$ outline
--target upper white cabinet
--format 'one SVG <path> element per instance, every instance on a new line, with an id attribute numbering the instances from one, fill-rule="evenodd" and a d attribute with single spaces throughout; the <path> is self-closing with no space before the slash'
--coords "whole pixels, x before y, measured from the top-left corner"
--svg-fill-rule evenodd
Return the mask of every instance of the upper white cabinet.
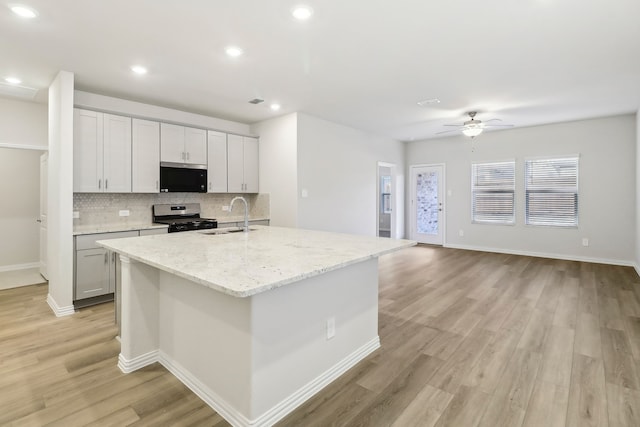
<path id="1" fill-rule="evenodd" d="M 258 139 L 229 134 L 227 137 L 227 157 L 228 179 L 227 187 L 229 193 L 258 193 L 259 188 L 258 167 Z"/>
<path id="2" fill-rule="evenodd" d="M 164 123 L 161 123 L 161 149 L 160 160 L 163 162 L 168 162 L 190 164 L 207 164 L 207 133 L 205 130 Z"/>
<path id="3" fill-rule="evenodd" d="M 74 136 L 73 140 L 74 152 L 74 192 L 113 192 L 118 193 L 131 192 L 131 118 L 80 109 L 74 109 Z"/>
<path id="4" fill-rule="evenodd" d="M 208 131 L 208 168 L 207 172 L 208 176 L 208 193 L 227 193 L 227 134 L 214 131 Z"/>
<path id="5" fill-rule="evenodd" d="M 160 122 L 137 119 L 132 119 L 132 191 L 135 193 L 159 193 L 160 136 Z"/>

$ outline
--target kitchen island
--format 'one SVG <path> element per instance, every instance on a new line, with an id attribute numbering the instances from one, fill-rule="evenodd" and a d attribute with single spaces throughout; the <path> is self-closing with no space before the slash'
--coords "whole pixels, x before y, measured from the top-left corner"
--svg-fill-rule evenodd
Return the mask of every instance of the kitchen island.
<path id="1" fill-rule="evenodd" d="M 377 257 L 416 244 L 410 241 L 275 227 L 254 226 L 248 233 L 228 233 L 214 234 L 210 231 L 196 231 L 98 242 L 104 247 L 120 254 L 122 275 L 121 351 L 118 365 L 125 374 L 158 361 L 234 426 L 272 425 L 380 346 L 377 328 L 378 314 L 378 280 Z"/>

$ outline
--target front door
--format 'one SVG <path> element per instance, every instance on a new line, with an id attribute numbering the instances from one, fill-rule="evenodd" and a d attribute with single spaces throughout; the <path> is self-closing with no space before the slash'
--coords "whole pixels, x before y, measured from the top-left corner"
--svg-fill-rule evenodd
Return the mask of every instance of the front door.
<path id="1" fill-rule="evenodd" d="M 444 202 L 443 198 L 444 178 L 444 165 L 429 165 L 425 166 L 411 166 L 411 238 L 421 243 L 442 245 L 444 240 L 443 234 L 444 226 L 443 222 L 444 216 Z"/>

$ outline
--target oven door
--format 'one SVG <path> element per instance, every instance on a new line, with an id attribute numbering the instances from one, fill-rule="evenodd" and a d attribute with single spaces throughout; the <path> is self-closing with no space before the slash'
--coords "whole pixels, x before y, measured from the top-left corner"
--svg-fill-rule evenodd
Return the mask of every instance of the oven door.
<path id="1" fill-rule="evenodd" d="M 187 165 L 168 163 L 161 163 L 160 168 L 160 192 L 192 192 L 205 193 L 207 186 L 207 172 L 206 165 Z"/>

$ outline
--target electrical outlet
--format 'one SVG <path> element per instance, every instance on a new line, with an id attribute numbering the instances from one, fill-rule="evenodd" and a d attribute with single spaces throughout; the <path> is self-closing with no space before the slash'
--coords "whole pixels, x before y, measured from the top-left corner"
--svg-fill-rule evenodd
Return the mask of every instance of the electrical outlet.
<path id="1" fill-rule="evenodd" d="M 335 335 L 335 317 L 331 317 L 327 319 L 326 324 L 326 338 L 327 340 L 332 339 Z"/>
<path id="2" fill-rule="evenodd" d="M 78 211 L 73 211 L 73 218 L 76 219 L 80 218 L 80 212 Z"/>
<path id="3" fill-rule="evenodd" d="M 229 211 L 229 206 L 227 205 L 223 205 L 222 208 L 223 211 Z"/>
<path id="4" fill-rule="evenodd" d="M 309 194 L 308 195 L 308 190 L 306 189 L 302 189 L 301 192 L 301 197 L 303 198 L 307 198 Z"/>
<path id="5" fill-rule="evenodd" d="M 587 238 L 583 238 L 582 241 L 582 245 L 586 247 L 589 246 L 589 239 Z"/>
<path id="6" fill-rule="evenodd" d="M 121 217 L 125 217 L 130 215 L 130 211 L 128 210 L 120 210 L 119 212 L 119 216 Z"/>
<path id="7" fill-rule="evenodd" d="M 465 230 L 461 229 L 459 231 L 459 236 L 462 237 L 464 236 L 464 231 Z"/>

